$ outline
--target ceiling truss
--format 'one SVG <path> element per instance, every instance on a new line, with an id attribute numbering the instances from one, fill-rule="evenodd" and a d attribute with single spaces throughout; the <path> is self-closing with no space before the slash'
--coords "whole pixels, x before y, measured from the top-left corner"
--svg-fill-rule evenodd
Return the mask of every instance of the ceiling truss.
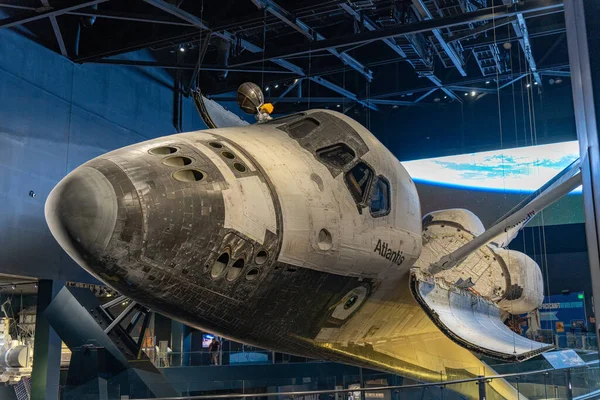
<path id="1" fill-rule="evenodd" d="M 204 34 L 241 46 L 247 54 L 227 65 L 202 65 L 203 71 L 219 71 L 289 77 L 295 81 L 274 101 L 285 103 L 303 102 L 302 91 L 303 83 L 310 81 L 368 109 L 377 110 L 379 105 L 416 105 L 432 99 L 438 102 L 441 96 L 462 102 L 464 97 L 456 92 L 473 90 L 482 93 L 496 92 L 528 76 L 541 88 L 543 75 L 548 73 L 547 69 L 539 68 L 533 56 L 531 38 L 564 32 L 564 27 L 553 25 L 553 29 L 528 29 L 526 18 L 540 17 L 562 12 L 562 0 L 503 0 L 504 5 L 487 7 L 487 0 L 476 2 L 462 0 L 410 0 L 410 15 L 404 13 L 402 19 L 388 25 L 369 16 L 369 7 L 364 8 L 364 2 L 336 2 L 335 7 L 359 28 L 351 34 L 336 35 L 329 39 L 319 32 L 310 13 L 298 16 L 295 10 L 289 10 L 272 0 L 250 0 L 261 12 L 270 14 L 269 27 L 278 23 L 303 36 L 306 43 L 287 46 L 268 46 L 255 44 L 246 34 L 242 22 L 228 23 L 233 28 L 211 27 L 199 17 L 165 0 L 143 0 L 148 4 L 162 11 L 157 13 L 116 11 L 97 6 L 110 0 L 74 1 L 40 0 L 39 8 L 18 4 L 0 4 L 0 8 L 19 10 L 17 14 L 0 20 L 0 28 L 10 28 L 45 19 L 49 20 L 59 53 L 75 62 L 87 62 L 197 71 L 197 66 L 180 63 L 122 60 L 107 57 L 153 46 L 170 46 L 174 43 L 199 42 Z M 180 29 L 176 33 L 81 57 L 70 57 L 57 17 L 64 15 L 141 22 Z M 409 62 L 417 75 L 430 81 L 431 85 L 406 90 L 405 93 L 421 93 L 412 100 L 393 100 L 387 94 L 367 96 L 369 83 L 376 78 L 372 68 L 385 63 L 365 63 L 349 52 L 358 46 L 368 45 L 374 42 L 382 42 L 395 57 L 391 62 Z M 487 32 L 508 26 L 512 27 L 515 35 L 501 36 L 502 40 L 518 42 L 528 68 L 525 72 L 513 72 L 503 66 L 496 40 L 492 41 L 486 37 Z M 320 54 L 324 52 L 340 60 L 342 66 L 313 72 L 289 59 Z M 355 71 L 368 89 L 355 92 L 325 76 L 344 72 L 348 69 Z M 440 71 L 435 69 L 431 54 L 438 56 L 443 65 L 467 79 L 450 83 L 441 79 Z M 471 51 L 480 68 L 482 75 L 474 77 L 466 68 L 465 53 Z M 322 96 L 311 97 L 311 102 L 339 102 L 340 97 Z M 480 86 L 484 82 L 489 82 L 489 76 L 502 81 L 492 87 Z M 564 68 L 549 71 L 558 77 L 569 73 Z M 277 68 L 264 68 L 265 60 L 275 64 Z M 261 24 L 254 16 L 253 30 L 259 29 Z M 260 69 L 251 66 L 259 63 L 263 64 Z M 292 97 L 295 88 L 297 95 Z"/>

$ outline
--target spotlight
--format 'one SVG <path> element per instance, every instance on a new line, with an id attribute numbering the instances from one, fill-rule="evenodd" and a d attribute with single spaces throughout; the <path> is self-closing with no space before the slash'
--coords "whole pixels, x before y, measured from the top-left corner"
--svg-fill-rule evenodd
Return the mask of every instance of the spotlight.
<path id="1" fill-rule="evenodd" d="M 298 78 L 294 79 L 294 83 L 295 85 L 298 81 Z"/>
<path id="2" fill-rule="evenodd" d="M 265 89 L 266 93 L 267 92 L 271 89 L 270 88 L 268 85 Z"/>
<path id="3" fill-rule="evenodd" d="M 472 91 L 471 94 L 472 97 L 476 96 L 476 92 L 474 91 Z"/>
<path id="4" fill-rule="evenodd" d="M 447 99 L 447 96 L 444 96 L 444 99 Z"/>
<path id="5" fill-rule="evenodd" d="M 336 107 L 339 108 L 342 106 L 339 104 L 337 104 Z"/>
<path id="6" fill-rule="evenodd" d="M 280 86 L 277 84 L 273 86 L 275 87 L 274 88 L 276 89 Z"/>
<path id="7" fill-rule="evenodd" d="M 14 290 L 16 289 L 16 285 L 12 284 L 14 285 L 11 285 L 11 289 Z"/>
<path id="8" fill-rule="evenodd" d="M 489 84 L 490 84 L 490 81 L 489 80 L 484 83 Z"/>
<path id="9" fill-rule="evenodd" d="M 463 94 L 466 96 L 468 96 L 468 93 Z"/>
<path id="10" fill-rule="evenodd" d="M 34 285 L 34 288 L 38 289 L 36 288 L 38 288 L 38 284 L 36 282 Z"/>
<path id="11" fill-rule="evenodd" d="M 558 84 L 562 83 L 562 79 L 560 78 L 556 78 L 555 81 L 556 84 Z"/>
<path id="12" fill-rule="evenodd" d="M 529 83 L 525 86 L 528 88 L 532 87 L 531 86 L 531 84 Z"/>
<path id="13" fill-rule="evenodd" d="M 534 85 L 538 85 L 538 84 L 537 80 L 535 83 L 534 81 Z"/>
<path id="14" fill-rule="evenodd" d="M 181 52 L 185 52 L 186 49 L 185 49 L 184 45 L 180 45 L 179 47 L 179 51 Z"/>

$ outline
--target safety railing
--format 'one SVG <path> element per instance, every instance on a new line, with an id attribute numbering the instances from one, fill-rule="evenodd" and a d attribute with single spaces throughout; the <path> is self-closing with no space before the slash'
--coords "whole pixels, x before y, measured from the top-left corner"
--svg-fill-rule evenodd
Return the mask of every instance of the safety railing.
<path id="1" fill-rule="evenodd" d="M 211 352 L 207 350 L 186 352 L 175 352 L 145 351 L 157 368 L 163 368 L 189 366 L 228 365 L 261 364 L 268 364 L 291 363 L 313 361 L 315 360 L 304 357 L 295 356 L 258 349 L 243 349 L 238 350 Z"/>
<path id="2" fill-rule="evenodd" d="M 334 400 L 369 400 L 373 399 L 406 400 L 429 398 L 437 398 L 448 400 L 469 398 L 482 399 L 502 398 L 513 399 L 553 399 L 582 400 L 600 397 L 600 364 L 592 362 L 584 366 L 558 369 L 549 368 L 533 371 L 477 376 L 456 380 L 422 383 L 406 380 L 410 384 L 392 385 L 381 385 L 385 380 L 365 375 L 360 382 L 357 376 L 343 381 L 336 381 L 335 377 L 317 380 L 303 378 L 295 387 L 298 391 L 280 390 L 273 388 L 251 386 L 248 382 L 240 381 L 236 388 L 206 391 L 189 395 L 185 391 L 179 390 L 182 395 L 174 397 L 161 397 L 160 400 L 258 399 L 270 399 L 275 397 L 279 399 L 309 400 L 322 399 L 322 395 Z M 104 391 L 103 400 L 121 399 L 127 388 L 110 385 Z M 61 395 L 74 389 L 67 386 L 60 386 L 59 391 L 59 399 L 72 399 Z M 82 388 L 78 393 L 79 398 L 94 398 L 85 395 L 88 391 Z"/>
<path id="3" fill-rule="evenodd" d="M 439 391 L 439 398 L 452 398 L 448 390 L 458 393 L 476 393 L 475 399 L 485 400 L 494 393 L 506 398 L 530 398 L 580 400 L 600 397 L 600 368 L 595 364 L 581 367 L 553 369 L 475 377 L 451 381 L 409 384 L 405 385 L 366 387 L 356 387 L 340 389 L 293 391 L 280 392 L 224 393 L 159 398 L 159 400 L 195 400 L 269 398 L 276 397 L 283 399 L 311 399 L 322 394 L 341 399 L 355 400 L 369 398 L 376 398 L 421 399 L 425 390 L 430 396 L 437 397 L 434 391 Z M 500 381 L 511 384 L 512 388 L 500 393 L 499 385 Z M 381 396 L 372 395 L 375 393 L 385 393 Z M 511 395 L 515 397 L 505 397 Z"/>

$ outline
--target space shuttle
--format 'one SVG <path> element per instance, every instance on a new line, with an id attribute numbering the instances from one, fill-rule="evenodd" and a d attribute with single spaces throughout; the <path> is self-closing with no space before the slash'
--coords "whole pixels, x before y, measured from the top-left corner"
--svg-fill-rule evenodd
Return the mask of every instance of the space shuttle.
<path id="1" fill-rule="evenodd" d="M 543 301 L 543 281 L 539 266 L 527 255 L 507 248 L 508 244 L 537 212 L 580 185 L 579 166 L 574 164 L 487 229 L 475 214 L 463 209 L 441 210 L 422 216 L 416 185 L 397 158 L 362 125 L 342 113 L 318 109 L 272 119 L 265 113 L 258 87 L 242 93 L 241 105 L 258 113 L 259 124 L 217 128 L 171 135 L 121 148 L 84 163 L 59 182 L 47 199 L 45 210 L 48 226 L 59 244 L 79 265 L 107 285 L 144 306 L 196 328 L 267 349 L 387 371 L 420 381 L 441 382 L 494 374 L 480 356 L 519 362 L 552 348 L 547 344 L 532 341 L 514 333 L 502 322 L 508 317 L 537 309 Z M 520 398 L 515 388 L 498 378 L 489 383 L 487 399 Z M 477 384 L 471 382 L 449 387 L 470 399 L 478 396 Z"/>

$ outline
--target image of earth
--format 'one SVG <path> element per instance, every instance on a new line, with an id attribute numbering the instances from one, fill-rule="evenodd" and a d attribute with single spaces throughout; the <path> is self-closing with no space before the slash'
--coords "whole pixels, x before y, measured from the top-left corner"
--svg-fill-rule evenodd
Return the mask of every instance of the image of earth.
<path id="1" fill-rule="evenodd" d="M 412 177 L 416 182 L 440 185 L 503 191 L 508 192 L 532 192 L 542 186 L 562 170 L 579 158 L 579 150 L 577 141 L 566 142 L 475 153 L 468 154 L 410 161 L 402 163 Z M 581 187 L 573 191 L 581 193 Z"/>

